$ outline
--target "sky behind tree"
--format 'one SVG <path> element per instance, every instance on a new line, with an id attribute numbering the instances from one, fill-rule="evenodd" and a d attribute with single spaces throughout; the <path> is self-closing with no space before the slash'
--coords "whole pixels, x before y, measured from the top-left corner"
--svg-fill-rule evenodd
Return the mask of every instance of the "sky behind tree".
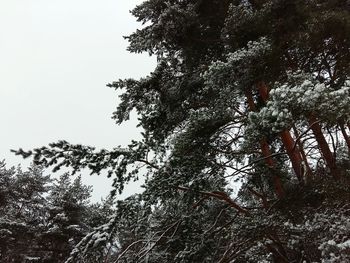
<path id="1" fill-rule="evenodd" d="M 21 148 L 29 149 L 62 139 L 74 143 L 80 143 L 97 147 L 110 149 L 119 145 L 125 145 L 133 138 L 139 138 L 135 120 L 118 127 L 110 117 L 118 102 L 118 94 L 113 90 L 106 87 L 106 83 L 122 78 L 132 77 L 137 78 L 147 75 L 155 66 L 155 60 L 147 55 L 131 54 L 126 51 L 128 42 L 122 37 L 131 33 L 140 26 L 128 11 L 143 1 L 139 0 L 74 0 L 1 0 L 0 5 L 0 86 L 0 159 L 5 159 L 8 165 L 21 164 L 25 167 L 30 163 L 12 155 L 9 150 Z M 94 200 L 109 192 L 111 181 L 102 176 L 83 176 L 84 182 L 94 186 Z M 133 185 L 125 194 L 134 191 Z"/>

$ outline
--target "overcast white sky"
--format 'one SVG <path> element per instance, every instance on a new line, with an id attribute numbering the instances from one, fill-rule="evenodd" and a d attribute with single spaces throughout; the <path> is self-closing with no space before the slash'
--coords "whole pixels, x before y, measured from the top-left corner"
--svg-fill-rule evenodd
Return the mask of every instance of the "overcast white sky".
<path id="1" fill-rule="evenodd" d="M 127 41 L 121 37 L 132 33 L 139 25 L 128 11 L 143 0 L 0 0 L 0 159 L 5 159 L 9 165 L 23 164 L 28 166 L 28 163 L 10 153 L 10 149 L 38 147 L 60 139 L 66 140 L 72 143 L 80 143 L 107 149 L 128 144 L 131 138 L 138 138 L 138 133 L 134 122 L 118 127 L 110 117 L 118 102 L 117 94 L 114 90 L 107 88 L 104 84 L 120 78 L 131 77 L 137 78 L 146 75 L 155 67 L 155 60 L 147 55 L 131 54 L 126 51 Z M 93 196 L 95 200 L 109 192 L 110 181 L 102 177 L 84 176 L 86 184 L 93 184 L 95 190 Z M 132 186 L 127 193 L 134 191 Z"/>

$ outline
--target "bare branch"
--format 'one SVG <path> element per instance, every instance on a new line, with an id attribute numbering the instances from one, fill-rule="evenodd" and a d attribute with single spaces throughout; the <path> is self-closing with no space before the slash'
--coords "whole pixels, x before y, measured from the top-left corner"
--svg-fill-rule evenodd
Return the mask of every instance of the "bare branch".
<path id="1" fill-rule="evenodd" d="M 216 198 L 222 200 L 241 213 L 245 215 L 249 215 L 249 211 L 248 211 L 240 206 L 231 199 L 226 193 L 217 191 L 210 192 L 200 191 L 195 191 L 197 192 L 204 195 Z M 178 186 L 177 189 L 185 191 L 194 191 L 191 189 L 186 187 Z"/>

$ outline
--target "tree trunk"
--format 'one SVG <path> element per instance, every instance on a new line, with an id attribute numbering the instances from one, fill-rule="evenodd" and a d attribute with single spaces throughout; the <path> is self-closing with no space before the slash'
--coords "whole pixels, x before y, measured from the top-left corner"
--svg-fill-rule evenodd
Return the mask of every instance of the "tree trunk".
<path id="1" fill-rule="evenodd" d="M 285 130 L 279 133 L 283 144 L 286 150 L 288 156 L 292 164 L 293 169 L 300 183 L 303 183 L 303 179 L 304 173 L 308 172 L 307 171 L 303 171 L 304 169 L 303 161 L 302 156 L 293 138 L 288 130 Z M 263 82 L 259 82 L 257 85 L 259 93 L 260 96 L 265 103 L 266 103 L 268 99 L 269 93 L 267 85 Z"/>
<path id="2" fill-rule="evenodd" d="M 303 161 L 301 157 L 301 155 L 295 144 L 295 142 L 292 137 L 289 131 L 285 130 L 279 133 L 283 144 L 291 161 L 293 169 L 297 177 L 299 182 L 301 183 L 304 181 L 303 178 L 305 172 L 304 169 Z"/>
<path id="3" fill-rule="evenodd" d="M 272 177 L 276 195 L 280 199 L 284 197 L 284 191 L 282 183 L 280 178 L 277 174 L 276 170 L 276 166 L 275 162 L 271 156 L 271 152 L 269 148 L 269 146 L 265 138 L 260 141 L 260 145 L 263 155 L 265 158 L 265 162 L 272 172 Z"/>
<path id="4" fill-rule="evenodd" d="M 344 126 L 344 124 L 340 124 L 340 128 L 343 136 L 345 140 L 349 150 L 350 152 L 350 137 L 348 135 Z"/>
<path id="5" fill-rule="evenodd" d="M 316 117 L 312 114 L 309 117 L 309 123 L 314 135 L 317 142 L 322 155 L 330 171 L 331 176 L 335 179 L 339 179 L 339 172 L 336 165 L 336 161 L 323 134 L 320 124 L 317 121 Z"/>
<path id="6" fill-rule="evenodd" d="M 306 154 L 304 148 L 303 144 L 300 139 L 299 140 L 297 139 L 298 140 L 298 144 L 299 150 L 300 152 L 304 163 L 306 175 L 305 177 L 306 183 L 311 180 L 312 175 L 312 171 L 309 165 Z M 295 125 L 293 125 L 293 130 L 296 138 L 299 138 L 300 134 L 299 133 Z"/>
<path id="7" fill-rule="evenodd" d="M 284 196 L 284 191 L 282 183 L 280 178 L 275 171 L 273 171 L 276 167 L 275 162 L 271 156 L 272 155 L 268 144 L 266 138 L 262 138 L 259 143 L 260 143 L 260 147 L 266 164 L 273 172 L 272 178 L 275 190 L 275 192 L 278 198 L 283 198 Z M 245 92 L 249 108 L 252 111 L 256 111 L 256 107 L 252 94 L 251 90 Z"/>

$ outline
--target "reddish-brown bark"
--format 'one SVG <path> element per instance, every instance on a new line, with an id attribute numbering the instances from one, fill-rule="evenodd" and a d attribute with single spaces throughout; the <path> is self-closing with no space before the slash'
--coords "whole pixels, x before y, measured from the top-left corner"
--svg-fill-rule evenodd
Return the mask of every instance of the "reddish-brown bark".
<path id="1" fill-rule="evenodd" d="M 299 149 L 298 148 L 295 144 L 295 142 L 293 138 L 288 130 L 283 130 L 280 134 L 281 139 L 284 146 L 286 150 L 288 156 L 292 164 L 293 169 L 300 183 L 302 183 L 304 174 L 308 171 L 304 171 L 304 168 L 302 156 Z M 269 93 L 267 85 L 263 82 L 258 82 L 257 86 L 261 99 L 266 103 L 268 99 L 269 95 Z"/>
<path id="2" fill-rule="evenodd" d="M 309 165 L 306 154 L 304 148 L 303 144 L 300 140 L 299 136 L 300 136 L 298 131 L 295 125 L 293 125 L 293 130 L 296 138 L 299 138 L 298 143 L 299 150 L 301 154 L 304 164 L 306 171 L 304 171 L 306 176 L 305 177 L 306 183 L 311 179 L 312 175 L 312 171 Z"/>
<path id="3" fill-rule="evenodd" d="M 260 146 L 262 153 L 265 158 L 264 159 L 267 166 L 273 170 L 276 167 L 275 162 L 271 156 L 272 155 L 268 144 L 266 138 L 264 138 L 260 140 Z M 273 173 L 272 177 L 276 194 L 278 198 L 282 198 L 284 195 L 284 191 L 282 183 L 280 177 L 275 173 Z M 256 111 L 256 106 L 251 91 L 246 91 L 245 95 L 246 95 L 247 100 L 249 108 L 252 111 Z"/>
<path id="4" fill-rule="evenodd" d="M 259 94 L 263 101 L 266 103 L 266 101 L 267 101 L 269 97 L 269 93 L 268 88 L 265 82 L 261 81 L 262 82 L 257 83 L 257 87 L 259 92 Z"/>
<path id="5" fill-rule="evenodd" d="M 330 170 L 331 175 L 336 179 L 339 178 L 339 172 L 336 165 L 336 161 L 334 156 L 330 150 L 329 146 L 322 132 L 321 126 L 320 125 L 316 117 L 312 115 L 312 116 L 309 117 L 309 124 L 312 130 L 319 147 L 320 150 L 326 162 L 326 163 Z M 296 66 L 289 57 L 288 55 L 287 58 L 289 61 L 290 66 L 292 69 L 296 69 Z M 350 123 L 348 122 L 347 121 L 347 125 L 350 130 Z"/>
<path id="6" fill-rule="evenodd" d="M 281 132 L 280 131 L 280 135 L 282 142 L 291 161 L 293 169 L 299 181 L 299 182 L 303 182 L 303 176 L 305 171 L 304 170 L 303 162 L 299 149 L 295 146 L 295 142 L 291 135 L 289 131 L 285 130 Z"/>
<path id="7" fill-rule="evenodd" d="M 320 124 L 317 121 L 316 117 L 312 115 L 312 116 L 309 117 L 309 122 L 311 129 L 313 132 L 316 140 L 319 146 L 321 152 L 326 162 L 326 163 L 330 170 L 331 175 L 336 179 L 339 177 L 339 172 L 336 166 L 336 161 L 323 134 Z M 262 82 L 260 82 L 258 86 L 261 98 L 263 99 L 267 99 L 268 97 L 268 90 L 266 85 Z M 300 151 L 298 154 L 293 156 L 289 156 L 293 165 L 293 167 L 296 173 L 298 175 L 297 171 L 295 169 L 298 165 L 299 157 L 297 157 L 297 155 L 301 156 Z M 288 149 L 287 147 L 290 147 L 290 145 L 286 139 L 286 144 L 284 143 L 285 148 L 286 147 L 287 151 L 288 153 Z"/>
<path id="8" fill-rule="evenodd" d="M 271 168 L 272 171 L 274 170 L 276 166 L 275 162 L 271 156 L 272 155 L 268 144 L 265 138 L 260 141 L 260 145 L 264 158 L 265 156 L 265 161 L 268 167 Z M 284 191 L 282 183 L 280 178 L 277 174 L 276 172 L 273 172 L 272 177 L 276 194 L 278 198 L 282 198 L 284 195 Z"/>
<path id="9" fill-rule="evenodd" d="M 339 172 L 337 167 L 335 158 L 331 151 L 327 142 L 324 136 L 320 125 L 317 121 L 317 119 L 312 113 L 309 117 L 309 123 L 313 125 L 310 126 L 313 133 L 317 142 L 322 155 L 327 165 L 330 170 L 331 176 L 336 179 L 340 178 L 339 177 Z"/>
<path id="10" fill-rule="evenodd" d="M 218 191 L 207 192 L 205 191 L 195 191 L 205 196 L 209 197 L 213 197 L 220 200 L 224 201 L 226 203 L 231 207 L 235 209 L 239 212 L 245 215 L 249 215 L 249 211 L 242 207 L 232 200 L 228 194 L 224 192 Z M 193 191 L 189 188 L 180 186 L 177 186 L 178 191 L 179 190 L 186 191 Z"/>

